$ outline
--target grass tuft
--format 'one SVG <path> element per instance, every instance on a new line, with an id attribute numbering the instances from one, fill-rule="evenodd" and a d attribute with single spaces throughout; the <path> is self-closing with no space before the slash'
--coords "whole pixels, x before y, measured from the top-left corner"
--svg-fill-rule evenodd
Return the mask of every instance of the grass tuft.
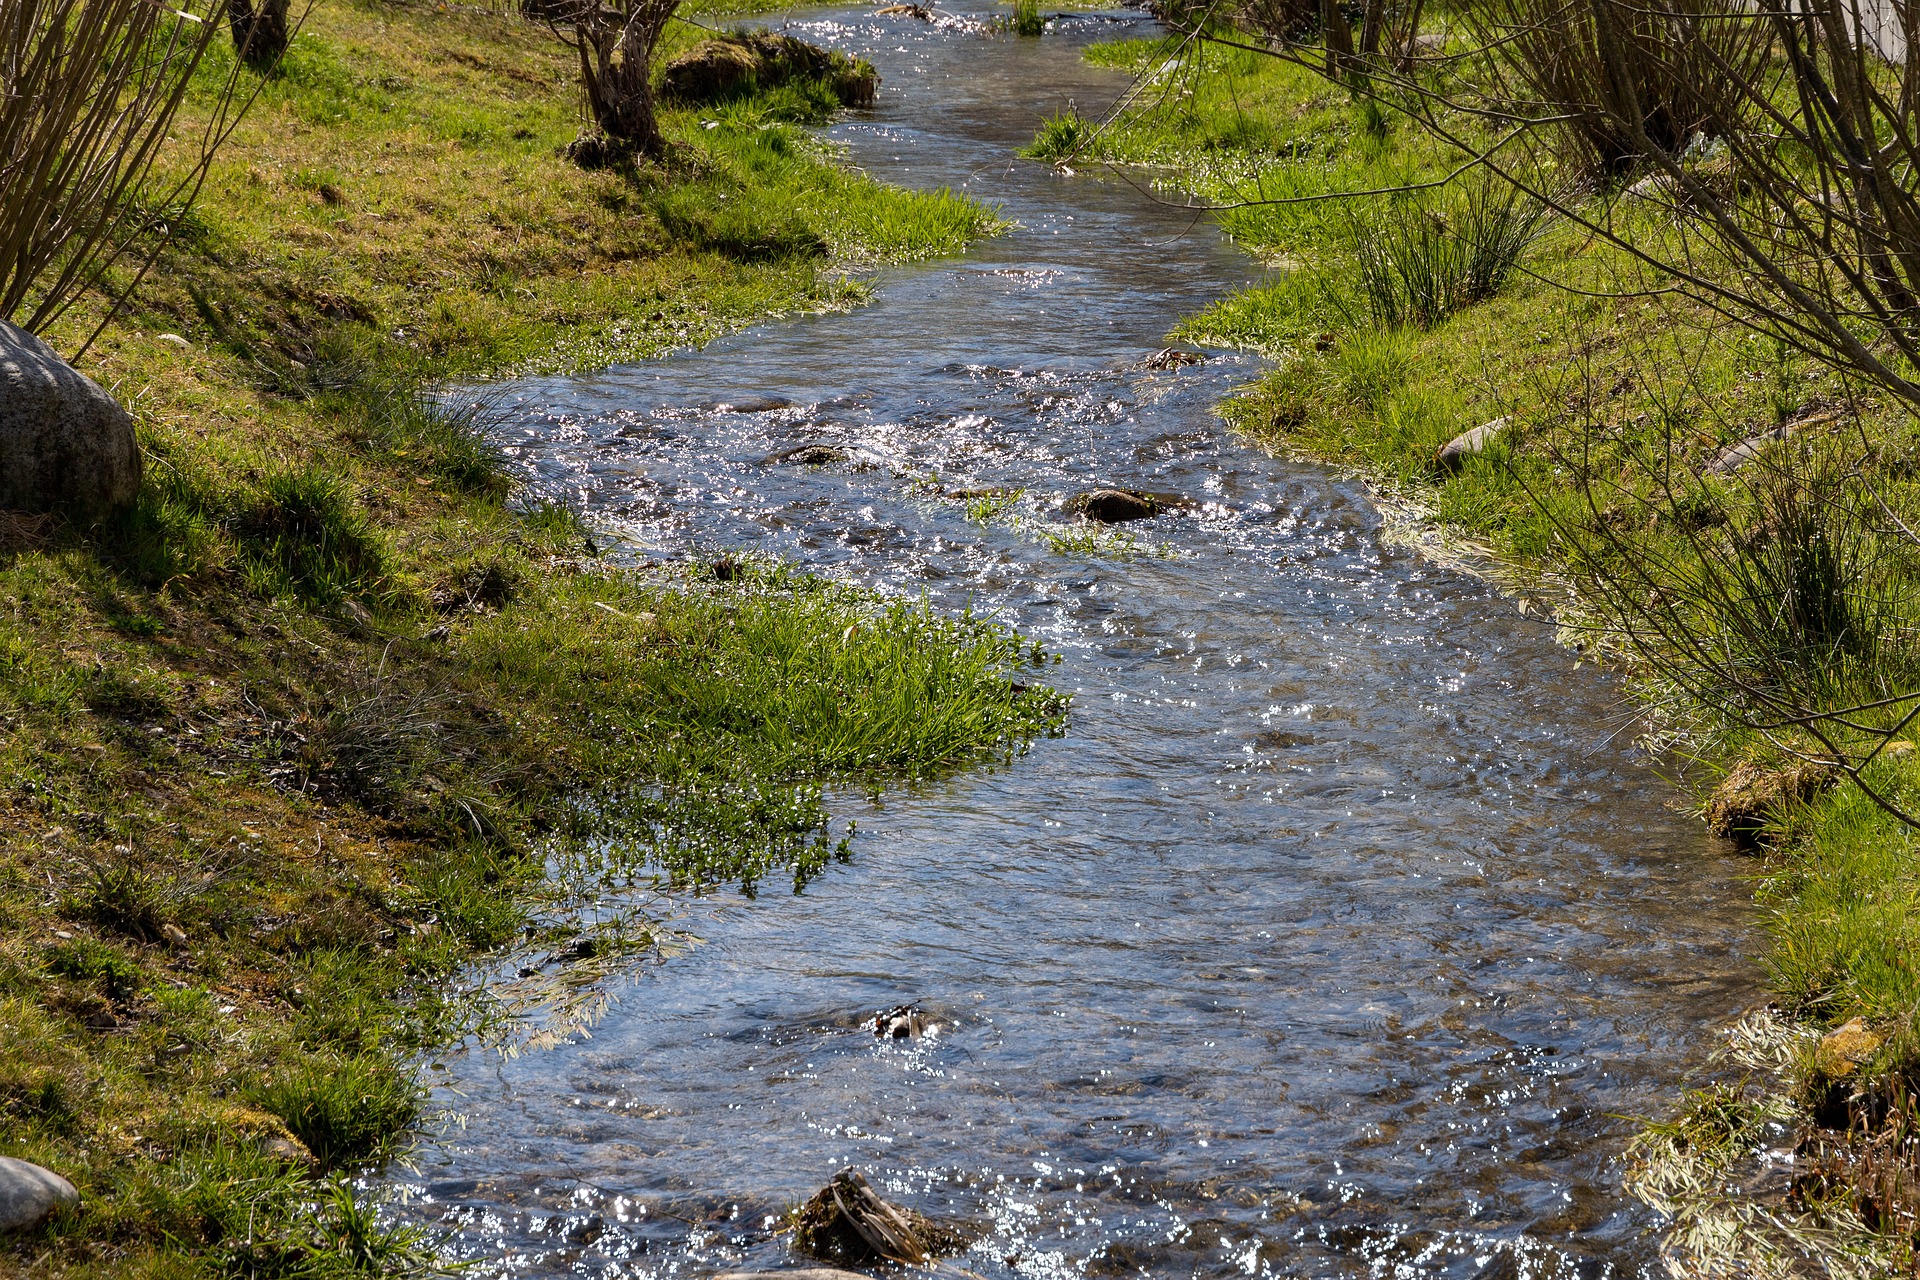
<path id="1" fill-rule="evenodd" d="M 1070 110 L 1050 116 L 1042 124 L 1031 143 L 1021 150 L 1021 154 L 1034 159 L 1061 161 L 1078 154 L 1092 133 L 1090 125 L 1074 111 Z"/>
<path id="2" fill-rule="evenodd" d="M 406 1142 L 421 1118 L 421 1091 L 411 1071 L 383 1050 L 367 1050 L 348 1056 L 319 1055 L 291 1067 L 249 1094 L 252 1101 L 284 1122 L 289 1132 L 307 1147 L 322 1170 L 334 1170 L 391 1156 Z"/>
<path id="3" fill-rule="evenodd" d="M 1524 253 L 1543 234 L 1546 207 L 1503 183 L 1480 182 L 1464 198 L 1445 206 L 1418 199 L 1396 200 L 1372 218 L 1357 218 L 1351 229 L 1359 297 L 1367 320 L 1377 327 L 1430 329 L 1467 306 L 1493 298 L 1504 288 Z"/>
<path id="4" fill-rule="evenodd" d="M 375 592 L 387 584 L 391 569 L 386 544 L 340 474 L 319 465 L 270 473 L 252 498 L 237 510 L 228 523 L 247 560 L 252 586 L 266 596 L 288 592 L 320 604 Z"/>

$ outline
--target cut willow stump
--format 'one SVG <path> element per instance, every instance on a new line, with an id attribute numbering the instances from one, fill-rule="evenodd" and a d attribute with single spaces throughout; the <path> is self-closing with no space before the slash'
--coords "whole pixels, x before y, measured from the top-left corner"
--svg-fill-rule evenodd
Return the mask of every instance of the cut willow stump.
<path id="1" fill-rule="evenodd" d="M 923 1263 L 940 1254 L 952 1252 L 965 1245 L 960 1233 L 912 1210 L 894 1206 L 880 1197 L 857 1171 L 847 1169 L 840 1172 L 796 1213 L 792 1247 L 802 1253 L 840 1266 L 869 1266 L 887 1262 Z"/>

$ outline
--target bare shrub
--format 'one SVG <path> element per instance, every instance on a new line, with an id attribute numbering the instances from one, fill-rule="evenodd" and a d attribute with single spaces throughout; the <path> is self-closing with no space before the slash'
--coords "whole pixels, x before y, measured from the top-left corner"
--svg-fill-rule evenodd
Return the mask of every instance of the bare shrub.
<path id="1" fill-rule="evenodd" d="M 164 244 L 170 228 L 147 210 L 184 210 L 195 197 L 216 149 L 230 134 L 249 99 L 237 94 L 238 74 L 225 79 L 178 175 L 158 191 L 148 189 L 149 178 L 175 124 L 178 108 L 212 40 L 225 28 L 219 4 L 205 0 L 200 12 L 139 0 L 0 0 L 0 316 L 37 332 L 53 322 L 86 290 L 137 249 L 143 271 Z"/>
<path id="2" fill-rule="evenodd" d="M 1646 377 L 1660 410 L 1649 431 L 1588 421 L 1567 424 L 1570 445 L 1550 450 L 1558 475 L 1577 497 L 1572 504 L 1530 489 L 1536 508 L 1551 521 L 1580 603 L 1566 623 L 1595 650 L 1631 664 L 1669 723 L 1689 724 L 1695 741 L 1759 738 L 1801 786 L 1838 773 L 1902 823 L 1920 827 L 1920 816 L 1875 782 L 1870 767 L 1920 719 L 1920 650 L 1913 644 L 1920 607 L 1914 587 L 1920 544 L 1893 513 L 1874 471 L 1872 449 L 1843 431 L 1808 428 L 1773 442 L 1734 472 L 1693 471 L 1685 442 L 1700 396 L 1691 384 L 1663 387 Z M 1605 404 L 1586 369 L 1587 386 L 1552 399 L 1592 406 Z"/>
<path id="3" fill-rule="evenodd" d="M 1463 11 L 1469 27 L 1487 51 L 1500 88 L 1523 111 L 1553 120 L 1564 154 L 1596 181 L 1616 180 L 1651 162 L 1654 151 L 1678 157 L 1696 136 L 1718 137 L 1738 128 L 1751 112 L 1749 85 L 1761 78 L 1771 39 L 1765 22 L 1725 0 L 1509 0 L 1478 0 Z"/>

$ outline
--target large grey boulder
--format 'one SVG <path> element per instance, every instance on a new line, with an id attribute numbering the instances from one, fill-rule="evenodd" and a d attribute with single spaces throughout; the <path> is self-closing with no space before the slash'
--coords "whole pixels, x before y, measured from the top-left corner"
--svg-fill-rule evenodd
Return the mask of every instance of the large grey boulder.
<path id="1" fill-rule="evenodd" d="M 101 514 L 132 501 L 142 481 L 142 464 L 131 417 L 104 388 L 66 363 L 43 340 L 0 320 L 0 509 L 88 516 Z"/>
<path id="2" fill-rule="evenodd" d="M 74 1186 L 63 1177 L 36 1164 L 10 1157 L 0 1157 L 0 1231 L 11 1231 L 35 1225 L 46 1219 L 60 1206 L 78 1204 L 79 1196 Z"/>

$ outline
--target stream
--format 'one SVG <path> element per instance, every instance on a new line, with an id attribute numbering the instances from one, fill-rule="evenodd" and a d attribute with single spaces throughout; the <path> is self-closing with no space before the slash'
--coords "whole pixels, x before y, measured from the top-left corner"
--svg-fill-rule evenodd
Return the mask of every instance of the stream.
<path id="1" fill-rule="evenodd" d="M 1154 29 L 1141 15 L 1066 15 L 1041 40 L 983 39 L 865 10 L 809 10 L 788 28 L 872 59 L 884 77 L 878 105 L 827 130 L 861 168 L 904 186 L 952 187 L 1001 206 L 1019 226 L 962 258 L 879 273 L 875 304 L 851 314 L 782 320 L 659 362 L 513 386 L 512 450 L 527 472 L 649 558 L 748 548 L 896 592 L 993 612 L 1065 657 L 1043 677 L 1075 695 L 1070 730 L 1009 764 L 916 789 L 832 797 L 837 819 L 858 819 L 851 855 L 796 894 L 721 892 L 683 905 L 700 944 L 631 984 L 588 1039 L 507 1060 L 479 1049 L 448 1059 L 436 1100 L 461 1116 L 397 1177 L 405 1208 L 486 1275 L 664 1277 L 795 1266 L 776 1219 L 851 1164 L 889 1198 L 975 1225 L 979 1241 L 942 1273 L 983 1277 L 1174 1276 L 1590 1277 L 1659 1275 L 1657 1220 L 1622 1191 L 1620 1155 L 1640 1116 L 1662 1113 L 1703 1061 L 1714 1026 L 1763 996 L 1747 869 L 1676 807 L 1680 798 L 1634 751 L 1624 694 L 1482 582 L 1390 544 L 1361 484 L 1318 466 L 1267 457 L 1224 429 L 1212 408 L 1260 365 L 1230 353 L 1175 371 L 1143 367 L 1173 323 L 1260 274 L 1215 228 L 1112 173 L 1064 174 L 1010 157 L 1071 100 L 1093 116 L 1126 89 L 1125 77 L 1080 63 L 1088 41 Z M 1100 483 L 1179 493 L 1193 502 L 1099 547 L 1056 546 L 1065 496 Z M 921 1041 L 876 1041 L 874 1011 L 915 1001 L 942 1029 Z M 928 475 L 948 488 L 1017 487 L 1026 497 L 993 519 L 929 492 Z M 776 460 L 813 442 L 849 451 L 824 467 Z"/>

